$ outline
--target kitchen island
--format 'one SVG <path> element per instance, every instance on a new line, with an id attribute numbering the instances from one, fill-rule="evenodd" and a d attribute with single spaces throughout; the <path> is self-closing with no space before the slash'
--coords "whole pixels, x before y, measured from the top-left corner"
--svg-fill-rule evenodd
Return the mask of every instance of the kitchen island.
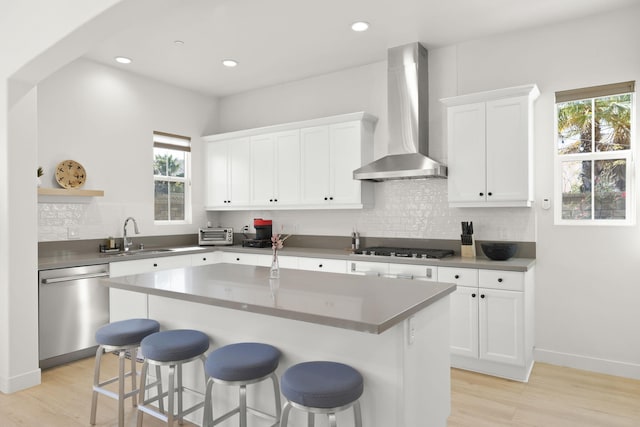
<path id="1" fill-rule="evenodd" d="M 365 390 L 361 400 L 364 425 L 369 427 L 396 426 L 445 426 L 450 411 L 449 294 L 455 290 L 455 285 L 439 283 L 285 269 L 281 269 L 279 280 L 269 280 L 269 268 L 241 265 L 215 264 L 204 266 L 182 268 L 102 280 L 103 284 L 115 288 L 148 294 L 148 316 L 161 322 L 162 329 L 191 328 L 202 330 L 212 338 L 212 349 L 231 343 L 243 341 L 261 341 L 277 346 L 283 354 L 277 374 L 282 374 L 287 367 L 303 361 L 326 359 L 349 364 L 361 372 L 365 381 Z M 256 404 L 267 409 L 272 405 L 269 384 L 257 384 L 251 395 L 258 396 Z M 187 386 L 203 391 L 202 372 L 195 368 L 185 373 Z M 222 411 L 230 409 L 238 397 L 221 389 L 215 398 Z M 351 411 L 337 414 L 340 427 L 353 426 Z M 292 413 L 292 425 L 302 425 L 304 418 L 298 413 Z M 317 425 L 324 426 L 326 421 L 319 416 Z M 193 420 L 199 423 L 199 413 Z M 233 419 L 223 425 L 233 425 Z"/>

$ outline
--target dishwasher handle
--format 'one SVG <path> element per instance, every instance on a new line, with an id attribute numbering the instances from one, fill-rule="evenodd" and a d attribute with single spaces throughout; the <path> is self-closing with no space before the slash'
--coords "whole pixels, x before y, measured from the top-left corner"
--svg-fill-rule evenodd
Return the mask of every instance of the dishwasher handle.
<path id="1" fill-rule="evenodd" d="M 100 272 L 98 273 L 92 273 L 76 275 L 51 278 L 42 279 L 41 282 L 43 284 L 51 284 L 70 281 L 95 278 L 104 277 L 108 277 L 110 272 Z"/>

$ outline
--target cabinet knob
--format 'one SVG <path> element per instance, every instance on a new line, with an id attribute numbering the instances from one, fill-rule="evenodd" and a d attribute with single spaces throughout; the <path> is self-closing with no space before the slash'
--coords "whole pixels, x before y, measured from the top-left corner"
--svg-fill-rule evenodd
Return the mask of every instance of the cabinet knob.
<path id="1" fill-rule="evenodd" d="M 488 196 L 492 196 L 492 192 L 488 192 Z"/>
<path id="2" fill-rule="evenodd" d="M 481 293 L 480 298 L 484 299 L 486 297 L 484 296 L 486 295 L 482 294 Z"/>
<path id="3" fill-rule="evenodd" d="M 459 275 L 456 274 L 454 277 L 455 279 L 459 279 Z"/>
<path id="4" fill-rule="evenodd" d="M 319 264 L 319 268 L 323 268 L 323 264 Z"/>
<path id="5" fill-rule="evenodd" d="M 153 267 L 157 267 L 158 266 L 156 262 L 155 264 L 154 262 Z"/>
<path id="6" fill-rule="evenodd" d="M 498 278 L 497 282 L 498 281 L 500 283 L 504 282 L 503 281 L 503 279 L 502 278 Z"/>
<path id="7" fill-rule="evenodd" d="M 473 293 L 471 294 L 472 298 L 475 298 L 477 296 L 475 295 L 477 294 Z"/>
<path id="8" fill-rule="evenodd" d="M 479 196 L 484 196 L 484 194 L 485 193 L 481 192 L 480 191 Z"/>
<path id="9" fill-rule="evenodd" d="M 274 202 L 278 202 L 278 199 L 274 199 Z"/>
<path id="10" fill-rule="evenodd" d="M 240 258 L 236 258 L 236 261 L 240 261 Z"/>
<path id="11" fill-rule="evenodd" d="M 324 197 L 325 202 L 327 199 L 328 201 L 328 197 Z"/>
<path id="12" fill-rule="evenodd" d="M 205 257 L 203 257 L 202 260 L 205 261 L 208 259 Z"/>
<path id="13" fill-rule="evenodd" d="M 333 197 L 329 197 L 329 200 L 333 200 Z"/>
<path id="14" fill-rule="evenodd" d="M 273 199 L 269 199 L 269 202 L 273 202 Z"/>

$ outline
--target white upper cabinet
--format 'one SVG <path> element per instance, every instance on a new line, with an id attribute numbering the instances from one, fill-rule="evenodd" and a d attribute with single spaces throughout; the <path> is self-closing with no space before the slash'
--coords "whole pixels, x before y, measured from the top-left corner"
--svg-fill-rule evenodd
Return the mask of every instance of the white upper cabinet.
<path id="1" fill-rule="evenodd" d="M 219 208 L 224 209 L 236 209 L 250 205 L 252 171 L 251 166 L 251 138 L 237 138 L 228 140 L 211 142 L 207 143 L 207 187 L 206 208 L 211 209 Z"/>
<path id="2" fill-rule="evenodd" d="M 294 206 L 300 201 L 300 130 L 293 130 L 256 136 L 251 138 L 251 151 L 252 185 L 251 206 L 256 207 L 262 206 L 266 208 Z"/>
<path id="3" fill-rule="evenodd" d="M 373 188 L 371 183 L 353 180 L 353 171 L 372 160 L 373 132 L 377 118 L 365 113 L 354 113 L 343 115 L 216 135 L 205 136 L 204 140 L 208 143 L 208 179 L 207 210 L 284 209 L 354 209 L 373 204 Z"/>
<path id="4" fill-rule="evenodd" d="M 368 191 L 370 183 L 363 182 L 353 179 L 353 171 L 363 165 L 370 157 L 367 153 L 370 149 L 371 141 L 363 139 L 367 132 L 361 120 L 323 126 L 319 126 L 301 129 L 302 173 L 302 203 L 321 207 L 360 208 L 371 202 L 371 195 Z"/>
<path id="5" fill-rule="evenodd" d="M 533 103 L 539 93 L 536 85 L 527 85 L 518 87 L 447 98 L 442 100 L 448 107 L 447 113 L 448 151 L 448 191 L 449 205 L 457 207 L 529 207 L 533 201 Z"/>

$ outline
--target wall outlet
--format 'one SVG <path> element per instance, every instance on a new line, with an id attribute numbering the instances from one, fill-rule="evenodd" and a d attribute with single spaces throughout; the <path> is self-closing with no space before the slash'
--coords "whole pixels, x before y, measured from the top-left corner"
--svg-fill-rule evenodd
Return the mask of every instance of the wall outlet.
<path id="1" fill-rule="evenodd" d="M 80 233 L 78 228 L 76 227 L 68 227 L 67 230 L 67 238 L 71 240 L 72 239 L 79 239 L 80 237 Z"/>

